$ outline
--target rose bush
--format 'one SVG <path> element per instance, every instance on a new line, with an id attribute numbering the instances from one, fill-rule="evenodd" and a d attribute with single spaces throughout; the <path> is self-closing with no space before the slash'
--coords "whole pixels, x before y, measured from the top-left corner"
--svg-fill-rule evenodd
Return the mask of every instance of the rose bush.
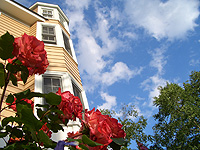
<path id="1" fill-rule="evenodd" d="M 110 117 L 107 115 L 102 115 L 100 111 L 97 108 L 96 112 L 94 107 L 91 111 L 86 110 L 84 118 L 84 120 L 82 120 L 82 126 L 79 132 L 75 134 L 71 133 L 68 134 L 69 137 L 77 137 L 81 138 L 80 133 L 85 133 L 83 132 L 89 133 L 88 135 L 90 139 L 98 143 L 102 144 L 102 145 L 94 147 L 89 147 L 90 150 L 106 150 L 108 145 L 113 141 L 112 138 L 125 138 L 126 135 L 123 129 L 122 130 L 122 125 L 115 119 Z"/>
<path id="2" fill-rule="evenodd" d="M 14 100 L 12 104 L 10 103 L 5 103 L 10 106 L 8 107 L 12 109 L 14 109 L 12 110 L 17 111 L 16 106 L 16 102 L 17 98 L 14 98 Z M 32 100 L 26 99 L 21 99 L 20 101 L 22 102 L 23 101 L 31 105 L 32 111 L 34 107 L 34 102 Z"/>
<path id="3" fill-rule="evenodd" d="M 15 38 L 7 32 L 6 34 L 0 37 L 0 58 L 9 62 L 7 64 L 0 63 L 0 86 L 3 87 L 0 104 L 0 113 L 7 108 L 12 108 L 15 112 L 15 116 L 6 117 L 1 121 L 0 130 L 0 138 L 3 138 L 6 143 L 5 149 L 38 149 L 36 150 L 51 148 L 55 148 L 55 150 L 64 150 L 64 146 L 67 146 L 71 149 L 101 150 L 105 150 L 109 144 L 114 149 L 119 149 L 124 143 L 125 132 L 122 129 L 122 125 L 117 120 L 106 115 L 102 115 L 100 111 L 94 109 L 90 111 L 87 110 L 83 115 L 83 107 L 80 99 L 72 94 L 68 91 L 62 92 L 60 88 L 56 93 L 50 93 L 46 94 L 31 92 L 29 89 L 22 92 L 8 95 L 6 99 L 7 106 L 2 109 L 1 107 L 5 96 L 7 86 L 10 80 L 14 86 L 17 86 L 19 79 L 26 83 L 28 76 L 35 74 L 43 74 L 48 66 L 47 54 L 44 48 L 44 43 L 36 39 L 35 37 L 25 34 L 21 37 Z M 69 137 L 65 140 L 56 142 L 51 139 L 52 132 L 64 131 L 63 126 L 60 122 L 66 123 L 70 120 L 76 120 L 77 117 L 81 122 L 82 126 L 77 134 L 71 133 L 68 134 Z M 35 97 L 43 97 L 47 102 L 43 105 L 37 104 L 36 107 L 37 118 L 33 113 L 34 102 L 31 99 Z M 4 138 L 6 136 L 10 137 L 7 142 Z M 82 117 L 84 114 L 84 120 Z"/>

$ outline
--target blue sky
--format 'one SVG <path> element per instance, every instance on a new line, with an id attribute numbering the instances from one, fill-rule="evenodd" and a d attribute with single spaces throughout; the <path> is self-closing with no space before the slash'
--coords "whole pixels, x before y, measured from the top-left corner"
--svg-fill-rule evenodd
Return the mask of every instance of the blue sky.
<path id="1" fill-rule="evenodd" d="M 94 107 L 118 110 L 122 103 L 129 104 L 134 104 L 140 115 L 144 115 L 145 118 L 148 118 L 148 126 L 146 132 L 151 134 L 151 127 L 155 122 L 151 116 L 157 112 L 157 108 L 153 106 L 153 97 L 159 95 L 158 87 L 163 86 L 168 82 L 172 82 L 180 84 L 180 85 L 188 79 L 191 71 L 199 71 L 200 63 L 200 27 L 199 8 L 200 4 L 199 0 L 115 0 L 111 1 L 105 0 L 100 1 L 96 0 L 40 0 L 43 2 L 58 4 L 68 17 L 70 21 L 70 30 L 79 65 L 79 69 L 88 100 L 90 109 Z M 28 7 L 37 1 L 35 0 L 18 0 L 16 1 Z"/>

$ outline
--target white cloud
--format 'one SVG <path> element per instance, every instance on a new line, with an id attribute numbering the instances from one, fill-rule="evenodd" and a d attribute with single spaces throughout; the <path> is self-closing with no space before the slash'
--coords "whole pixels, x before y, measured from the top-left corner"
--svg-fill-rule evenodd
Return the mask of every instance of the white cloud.
<path id="1" fill-rule="evenodd" d="M 163 68 L 167 62 L 166 60 L 166 56 L 164 55 L 165 51 L 165 48 L 158 48 L 153 51 L 148 52 L 152 55 L 152 60 L 150 62 L 150 67 L 153 67 L 157 69 L 158 70 L 158 74 L 162 74 L 163 72 Z"/>
<path id="2" fill-rule="evenodd" d="M 135 95 L 131 97 L 133 97 L 133 98 L 140 101 L 144 101 L 145 99 L 145 98 Z"/>
<path id="3" fill-rule="evenodd" d="M 200 59 L 193 59 L 192 60 L 191 59 L 189 63 L 191 66 L 195 66 L 200 65 Z"/>
<path id="4" fill-rule="evenodd" d="M 111 85 L 116 82 L 122 79 L 124 79 L 128 81 L 130 79 L 134 76 L 140 74 L 142 70 L 142 68 L 133 70 L 130 70 L 127 65 L 122 62 L 118 62 L 112 67 L 110 72 L 106 72 L 102 74 L 102 79 L 101 77 L 102 83 L 103 83 L 107 85 Z"/>
<path id="5" fill-rule="evenodd" d="M 125 4 L 125 11 L 129 17 L 130 21 L 130 23 L 143 28 L 151 35 L 157 39 L 168 38 L 169 40 L 185 38 L 188 32 L 189 31 L 193 31 L 194 29 L 197 25 L 195 22 L 199 15 L 199 0 L 169 0 L 165 2 L 161 2 L 160 0 L 139 0 L 141 1 L 135 0 L 127 0 Z"/>
<path id="6" fill-rule="evenodd" d="M 149 91 L 149 100 L 150 98 L 149 106 L 152 107 L 153 105 L 153 98 L 159 95 L 159 92 L 158 87 L 161 86 L 165 86 L 167 81 L 168 80 L 163 79 L 161 75 L 163 74 L 164 70 L 165 69 L 163 69 L 166 63 L 167 63 L 165 53 L 165 49 L 163 48 L 158 48 L 153 51 L 150 52 L 152 59 L 149 64 L 150 66 L 157 69 L 157 73 L 154 75 L 145 80 L 141 83 L 141 87 L 145 89 L 143 90 Z"/>
<path id="7" fill-rule="evenodd" d="M 116 97 L 115 96 L 111 96 L 106 93 L 103 93 L 102 91 L 101 96 L 104 101 L 107 101 L 105 103 L 100 106 L 97 106 L 97 109 L 106 109 L 110 110 L 113 109 L 114 105 L 115 107 L 117 103 L 116 101 Z"/>
<path id="8" fill-rule="evenodd" d="M 90 5 L 91 0 L 83 0 L 85 1 L 81 0 L 65 0 L 66 4 L 71 7 L 69 8 L 72 9 L 81 10 L 82 11 L 84 9 L 88 9 L 89 3 Z"/>
<path id="9" fill-rule="evenodd" d="M 121 62 L 117 62 L 113 65 L 113 53 L 121 50 L 120 47 L 124 46 L 121 41 L 112 35 L 115 25 L 119 22 L 120 18 L 119 11 L 113 8 L 111 12 L 109 8 L 100 6 L 100 2 L 92 1 L 87 0 L 86 2 L 80 1 L 77 2 L 66 0 L 67 10 L 66 10 L 70 20 L 70 30 L 72 33 L 71 38 L 72 36 L 73 41 L 76 40 L 75 47 L 76 52 L 79 65 L 80 74 L 84 82 L 84 89 L 88 91 L 92 91 L 98 86 L 104 83 L 104 85 L 108 86 L 120 80 L 124 80 L 124 79 L 128 80 L 135 75 L 139 73 L 140 69 L 131 70 L 126 64 Z M 89 7 L 91 5 L 95 10 L 95 22 L 93 19 L 93 24 L 91 27 L 89 23 L 90 21 L 84 13 Z M 110 78 L 113 76 L 113 79 Z"/>
<path id="10" fill-rule="evenodd" d="M 168 81 L 162 78 L 160 75 L 157 74 L 149 78 L 142 82 L 141 87 L 144 87 L 144 91 L 145 90 L 149 91 L 149 97 L 150 101 L 149 106 L 152 107 L 153 105 L 154 98 L 153 100 L 153 98 L 159 95 L 159 92 L 158 87 L 163 86 L 165 86 Z"/>

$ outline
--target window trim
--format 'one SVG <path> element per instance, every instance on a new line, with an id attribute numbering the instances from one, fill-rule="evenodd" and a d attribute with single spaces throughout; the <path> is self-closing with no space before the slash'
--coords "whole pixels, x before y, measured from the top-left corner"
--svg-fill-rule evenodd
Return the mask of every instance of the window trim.
<path id="1" fill-rule="evenodd" d="M 63 41 L 65 50 L 73 57 L 72 53 L 72 49 L 70 43 L 70 39 L 64 31 L 62 30 Z M 68 50 L 66 45 L 68 45 L 64 43 L 67 43 L 65 41 L 65 37 L 66 37 L 68 41 L 67 40 L 69 47 L 69 48 Z"/>
<path id="2" fill-rule="evenodd" d="M 62 27 L 65 27 L 65 23 L 66 21 L 62 15 L 63 14 L 59 13 L 59 19 L 60 23 L 64 26 Z"/>
<path id="3" fill-rule="evenodd" d="M 53 9 L 43 8 L 42 9 L 42 16 L 47 18 L 54 18 L 54 10 Z M 48 12 L 49 11 L 53 12 L 52 13 L 52 15 L 49 15 Z M 48 11 L 46 12 L 48 13 L 44 13 L 44 10 Z M 53 16 L 51 17 L 48 16 Z M 44 15 L 45 15 L 46 16 L 44 16 Z"/>
<path id="4" fill-rule="evenodd" d="M 42 93 L 44 93 L 44 88 L 45 90 L 44 86 L 45 88 L 44 81 L 45 76 L 46 78 L 55 79 L 59 79 L 60 81 L 60 87 L 62 92 L 63 86 L 62 79 L 61 75 L 57 75 L 53 74 L 51 75 L 49 74 L 45 75 L 46 74 L 42 75 Z"/>
<path id="5" fill-rule="evenodd" d="M 51 25 L 42 25 L 42 29 L 40 30 L 42 30 L 41 35 L 42 33 L 42 41 L 45 43 L 52 44 L 56 44 L 57 43 L 56 38 L 56 27 Z M 53 28 L 54 34 L 49 34 L 49 28 Z M 47 27 L 47 29 L 48 33 L 43 33 L 43 27 Z M 54 37 L 54 40 L 49 40 L 50 35 L 52 37 Z M 48 40 L 43 38 L 43 36 L 48 36 Z"/>

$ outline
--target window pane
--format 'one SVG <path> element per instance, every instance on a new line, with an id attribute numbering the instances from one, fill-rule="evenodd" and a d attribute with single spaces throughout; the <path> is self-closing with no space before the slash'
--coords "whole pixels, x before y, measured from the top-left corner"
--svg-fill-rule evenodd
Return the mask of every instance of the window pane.
<path id="1" fill-rule="evenodd" d="M 54 28 L 50 27 L 49 28 L 49 34 L 54 34 Z"/>
<path id="2" fill-rule="evenodd" d="M 48 28 L 43 26 L 43 33 L 48 33 Z"/>
<path id="3" fill-rule="evenodd" d="M 63 33 L 65 32 L 62 32 L 64 41 L 65 48 L 70 54 L 72 57 L 72 54 L 69 41 L 68 37 Z"/>
<path id="4" fill-rule="evenodd" d="M 48 93 L 52 92 L 52 90 L 51 86 L 44 86 L 44 93 Z"/>
<path id="5" fill-rule="evenodd" d="M 74 96 L 76 96 L 80 98 L 81 100 L 80 93 L 80 92 L 78 88 L 73 84 L 72 83 L 73 88 Z"/>
<path id="6" fill-rule="evenodd" d="M 53 91 L 51 92 L 56 93 L 58 91 L 59 87 L 53 87 Z"/>
<path id="7" fill-rule="evenodd" d="M 49 36 L 49 40 L 54 41 L 54 36 Z"/>
<path id="8" fill-rule="evenodd" d="M 43 40 L 48 40 L 48 36 L 44 35 L 43 36 Z"/>
<path id="9" fill-rule="evenodd" d="M 60 79 L 52 79 L 53 82 L 53 86 L 55 86 L 59 87 L 60 85 Z"/>
<path id="10" fill-rule="evenodd" d="M 44 12 L 46 15 L 47 11 L 48 10 L 43 10 L 43 14 Z"/>
<path id="11" fill-rule="evenodd" d="M 48 15 L 49 13 L 51 16 L 52 12 L 53 11 L 48 11 Z"/>
<path id="12" fill-rule="evenodd" d="M 51 86 L 51 78 L 44 78 L 44 85 Z"/>

